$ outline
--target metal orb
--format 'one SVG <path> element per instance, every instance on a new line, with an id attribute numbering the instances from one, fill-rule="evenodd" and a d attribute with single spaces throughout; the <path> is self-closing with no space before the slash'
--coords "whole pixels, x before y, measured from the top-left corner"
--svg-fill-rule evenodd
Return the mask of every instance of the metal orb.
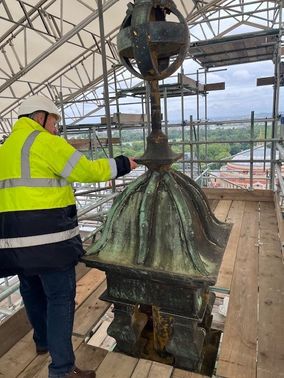
<path id="1" fill-rule="evenodd" d="M 188 51 L 189 38 L 188 27 L 184 18 L 178 10 L 172 0 L 136 0 L 134 5 L 129 3 L 127 14 L 123 22 L 117 38 L 117 44 L 120 58 L 123 65 L 129 69 L 134 75 L 146 80 L 161 80 L 173 74 L 181 65 Z M 166 16 L 172 14 L 176 16 L 179 22 L 166 21 Z M 133 66 L 133 60 L 136 63 L 138 70 Z"/>

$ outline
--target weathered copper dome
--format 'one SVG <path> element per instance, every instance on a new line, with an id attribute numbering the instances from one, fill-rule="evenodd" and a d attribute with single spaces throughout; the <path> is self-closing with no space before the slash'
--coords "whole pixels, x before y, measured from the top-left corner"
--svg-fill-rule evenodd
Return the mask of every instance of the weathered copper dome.
<path id="1" fill-rule="evenodd" d="M 147 147 L 143 156 L 136 160 L 150 169 L 129 185 L 116 199 L 110 211 L 101 236 L 93 245 L 83 259 L 86 265 L 104 270 L 107 278 L 107 289 L 101 298 L 114 304 L 114 319 L 108 330 L 109 335 L 115 337 L 117 344 L 116 349 L 135 356 L 141 356 L 159 361 L 163 358 L 168 359 L 177 366 L 189 370 L 200 371 L 206 347 L 210 339 L 211 312 L 214 301 L 214 294 L 209 291 L 209 286 L 215 283 L 231 227 L 220 222 L 215 218 L 201 189 L 189 177 L 170 168 L 180 156 L 171 150 L 167 137 L 161 130 L 161 112 L 158 80 L 166 77 L 172 73 L 180 66 L 187 51 L 188 35 L 186 22 L 176 8 L 172 0 L 136 0 L 134 5 L 130 5 L 118 37 L 118 48 L 122 62 L 132 73 L 149 81 L 151 101 L 151 120 L 152 130 L 147 139 Z M 177 16 L 179 23 L 166 22 L 166 15 L 172 13 Z"/>
<path id="2" fill-rule="evenodd" d="M 115 264 L 140 270 L 151 270 L 168 273 L 175 275 L 184 275 L 193 279 L 201 277 L 214 283 L 219 269 L 230 228 L 230 226 L 219 222 L 212 213 L 205 196 L 195 182 L 187 176 L 174 170 L 160 171 L 149 171 L 130 184 L 116 199 L 111 209 L 101 237 L 88 252 L 88 262 L 93 261 L 96 266 L 107 264 Z"/>

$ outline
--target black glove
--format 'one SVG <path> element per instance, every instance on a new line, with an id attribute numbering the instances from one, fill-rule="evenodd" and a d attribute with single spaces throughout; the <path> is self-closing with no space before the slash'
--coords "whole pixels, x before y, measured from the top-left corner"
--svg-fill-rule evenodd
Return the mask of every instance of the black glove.
<path id="1" fill-rule="evenodd" d="M 130 163 L 129 158 L 123 155 L 120 155 L 114 158 L 116 162 L 117 168 L 117 177 L 123 176 L 131 171 Z"/>

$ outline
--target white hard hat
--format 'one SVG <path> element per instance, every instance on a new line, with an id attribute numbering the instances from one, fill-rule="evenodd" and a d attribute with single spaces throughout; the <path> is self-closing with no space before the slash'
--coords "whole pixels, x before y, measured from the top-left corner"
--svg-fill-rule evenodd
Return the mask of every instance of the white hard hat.
<path id="1" fill-rule="evenodd" d="M 20 106 L 18 112 L 18 117 L 20 116 L 27 115 L 31 114 L 37 111 L 44 111 L 50 114 L 51 114 L 55 115 L 58 119 L 59 122 L 61 118 L 61 116 L 55 104 L 48 98 L 43 96 L 35 95 L 34 95 L 23 101 Z"/>

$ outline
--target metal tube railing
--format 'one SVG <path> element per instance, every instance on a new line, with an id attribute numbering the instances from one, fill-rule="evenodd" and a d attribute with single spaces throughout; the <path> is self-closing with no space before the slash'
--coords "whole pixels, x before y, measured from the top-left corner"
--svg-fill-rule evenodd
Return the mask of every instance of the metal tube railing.
<path id="1" fill-rule="evenodd" d="M 234 124 L 250 124 L 251 120 L 252 119 L 243 119 L 239 120 L 233 120 L 213 121 L 194 121 L 190 122 L 191 125 L 199 127 L 200 126 L 205 126 L 205 125 L 209 126 L 214 125 L 214 126 L 218 126 L 220 125 L 229 127 Z M 274 118 L 255 118 L 254 121 L 256 123 L 269 122 L 273 122 L 274 120 Z M 175 124 L 175 128 L 176 127 L 181 125 Z"/>
<path id="2" fill-rule="evenodd" d="M 282 160 L 284 160 L 284 148 L 281 144 L 277 142 L 276 145 L 277 150 L 279 151 L 279 156 L 280 154 L 279 158 Z"/>
<path id="3" fill-rule="evenodd" d="M 200 145 L 219 144 L 225 144 L 244 143 L 251 143 L 252 141 L 251 139 L 246 139 L 244 140 L 240 140 L 226 141 L 222 140 L 206 141 L 202 141 L 184 142 L 180 141 L 176 142 L 169 142 L 170 145 L 183 145 L 181 144 L 190 145 Z M 278 138 L 271 138 L 263 139 L 265 138 L 260 138 L 258 139 L 254 139 L 253 142 L 259 143 L 272 142 L 279 142 L 280 139 Z"/>
<path id="4" fill-rule="evenodd" d="M 82 238 L 82 242 L 84 243 L 85 242 L 91 238 L 92 238 L 99 232 L 103 229 L 103 225 L 101 225 L 101 226 L 97 228 L 88 235 L 86 237 Z"/>
<path id="5" fill-rule="evenodd" d="M 2 292 L 0 294 L 0 303 L 5 299 L 9 297 L 11 295 L 17 290 L 19 289 L 19 287 L 20 283 L 18 282 L 8 287 Z"/>
<path id="6" fill-rule="evenodd" d="M 92 210 L 93 210 L 98 207 L 107 202 L 110 200 L 114 199 L 119 193 L 114 193 L 97 202 L 96 203 L 89 206 L 83 209 L 78 211 L 78 220 L 82 219 L 83 215 L 84 215 Z"/>
<path id="7" fill-rule="evenodd" d="M 232 182 L 229 180 L 223 177 L 220 177 L 211 173 L 209 173 L 211 174 L 203 179 L 209 180 L 211 177 L 216 178 L 225 182 L 235 187 L 235 188 L 244 189 L 243 186 L 237 184 Z"/>
<path id="8" fill-rule="evenodd" d="M 112 186 L 105 186 L 107 187 L 97 188 L 96 188 L 84 191 L 76 192 L 74 193 L 75 197 L 79 196 L 93 193 L 98 192 L 102 192 L 100 191 L 112 189 Z M 119 187 L 123 187 L 127 184 L 124 183 L 122 184 L 118 184 L 117 183 L 116 188 Z"/>
<path id="9" fill-rule="evenodd" d="M 195 180 L 197 184 L 198 183 L 202 188 L 203 184 L 203 180 L 209 172 L 209 168 L 205 169 Z"/>
<path id="10" fill-rule="evenodd" d="M 276 165 L 275 167 L 279 185 L 280 186 L 281 194 L 284 195 L 284 181 L 282 176 L 281 169 L 279 165 Z"/>
<path id="11" fill-rule="evenodd" d="M 195 159 L 191 161 L 192 160 L 184 160 L 185 162 L 192 163 L 190 162 L 197 163 L 221 163 L 219 164 L 231 162 L 232 163 L 250 163 L 250 159 L 235 159 L 233 160 L 229 158 L 225 158 L 227 159 L 222 159 L 218 160 L 214 159 Z M 258 159 L 253 162 L 254 163 L 258 163 L 269 162 L 270 164 L 271 160 L 269 159 L 266 160 L 262 159 Z M 275 164 L 278 160 L 276 159 L 275 158 L 272 162 Z M 179 160 L 179 162 L 183 162 L 183 160 Z"/>
<path id="12" fill-rule="evenodd" d="M 250 137 L 251 140 L 250 145 L 250 166 L 249 170 L 250 174 L 250 189 L 254 188 L 253 187 L 253 166 L 254 148 L 254 112 L 251 112 L 251 120 Z"/>

